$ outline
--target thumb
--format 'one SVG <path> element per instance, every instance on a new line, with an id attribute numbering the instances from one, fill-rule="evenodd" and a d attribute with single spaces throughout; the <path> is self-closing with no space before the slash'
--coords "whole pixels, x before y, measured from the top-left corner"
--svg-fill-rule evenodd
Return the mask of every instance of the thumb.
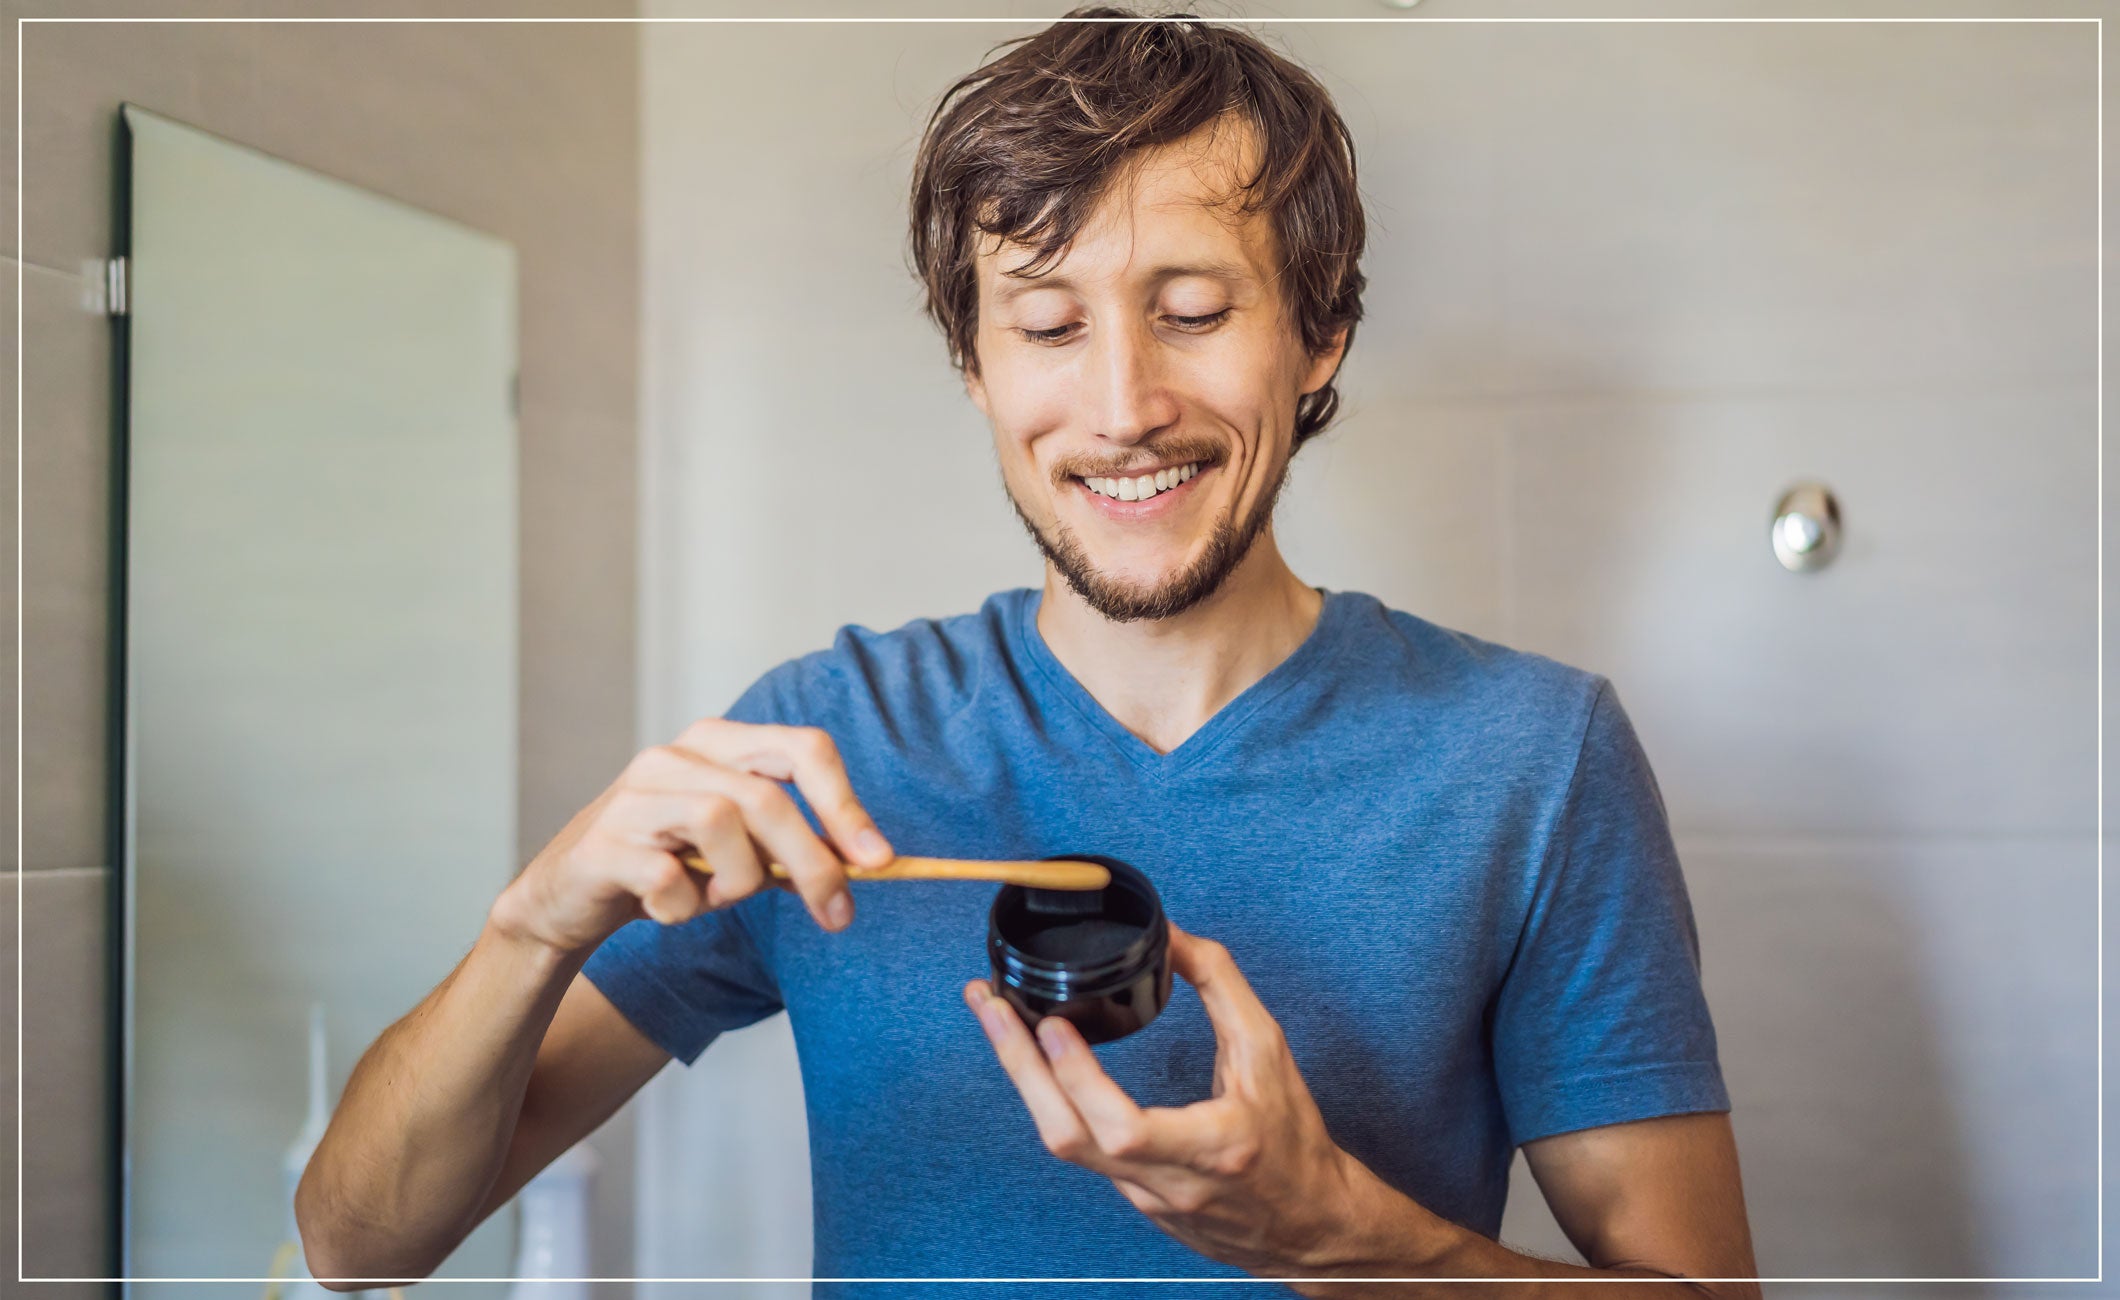
<path id="1" fill-rule="evenodd" d="M 1226 948 L 1217 941 L 1193 935 L 1170 922 L 1170 951 L 1173 970 L 1195 988 L 1224 1052 L 1235 1052 L 1240 1058 L 1253 1059 L 1278 1049 L 1282 1036 L 1279 1024 L 1258 998 Z"/>

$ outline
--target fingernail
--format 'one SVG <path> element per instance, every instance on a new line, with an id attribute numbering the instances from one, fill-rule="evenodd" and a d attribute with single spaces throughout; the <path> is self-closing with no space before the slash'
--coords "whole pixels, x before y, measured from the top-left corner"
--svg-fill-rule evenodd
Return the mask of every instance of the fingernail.
<path id="1" fill-rule="evenodd" d="M 998 1040 L 1002 1029 L 1001 1016 L 1008 1013 L 1007 1007 L 997 998 L 987 997 L 976 1009 L 983 1028 L 990 1039 Z"/>
<path id="2" fill-rule="evenodd" d="M 892 857 L 892 849 L 878 831 L 871 826 L 857 831 L 854 837 L 854 847 L 857 854 L 863 858 L 880 863 Z"/>
<path id="3" fill-rule="evenodd" d="M 851 922 L 853 915 L 853 906 L 850 896 L 844 891 L 837 893 L 827 902 L 825 910 L 828 920 L 835 929 L 843 929 Z"/>
<path id="4" fill-rule="evenodd" d="M 1059 1057 L 1071 1049 L 1065 1035 L 1059 1028 L 1056 1017 L 1048 1017 L 1040 1021 L 1037 1033 L 1042 1046 L 1049 1057 Z"/>

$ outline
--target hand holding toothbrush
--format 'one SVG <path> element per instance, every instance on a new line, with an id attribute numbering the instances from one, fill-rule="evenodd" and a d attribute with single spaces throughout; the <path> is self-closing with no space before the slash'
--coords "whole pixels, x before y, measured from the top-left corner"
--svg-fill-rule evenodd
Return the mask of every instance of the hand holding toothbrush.
<path id="1" fill-rule="evenodd" d="M 855 796 L 836 746 L 828 734 L 816 728 L 752 724 L 709 718 L 694 723 L 670 743 L 650 747 L 635 756 L 613 784 L 572 819 L 495 901 L 494 923 L 568 954 L 590 950 L 621 925 L 642 916 L 673 925 L 779 883 L 797 891 L 820 926 L 834 932 L 851 923 L 854 908 L 846 884 L 848 863 L 875 868 L 893 861 L 893 851 Z M 813 831 L 782 783 L 792 782 L 824 824 L 830 843 Z M 683 858 L 694 856 L 712 864 L 711 874 L 689 870 Z M 770 863 L 786 864 L 785 883 L 768 873 Z"/>

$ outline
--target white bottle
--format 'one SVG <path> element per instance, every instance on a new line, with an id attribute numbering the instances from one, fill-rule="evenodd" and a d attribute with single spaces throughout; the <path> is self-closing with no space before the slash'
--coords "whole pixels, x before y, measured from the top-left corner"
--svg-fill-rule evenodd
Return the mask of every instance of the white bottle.
<path id="1" fill-rule="evenodd" d="M 328 1124 L 329 1112 L 326 1100 L 326 1041 L 323 1003 L 313 1001 L 310 1008 L 309 1039 L 308 1112 L 304 1126 L 283 1157 L 283 1203 L 287 1212 L 283 1253 L 291 1249 L 293 1264 L 290 1278 L 279 1291 L 277 1300 L 327 1300 L 338 1295 L 314 1281 L 302 1255 L 299 1232 L 293 1210 L 295 1192 L 304 1171 Z M 369 1291 L 349 1293 L 357 1297 L 368 1297 Z"/>
<path id="2" fill-rule="evenodd" d="M 589 1300 L 590 1187 L 599 1162 L 587 1145 L 578 1143 L 528 1182 L 519 1194 L 518 1258 L 508 1300 Z"/>

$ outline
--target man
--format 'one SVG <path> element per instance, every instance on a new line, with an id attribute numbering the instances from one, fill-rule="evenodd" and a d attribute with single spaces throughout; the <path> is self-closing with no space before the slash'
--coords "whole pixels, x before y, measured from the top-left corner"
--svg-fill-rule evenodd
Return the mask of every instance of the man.
<path id="1" fill-rule="evenodd" d="M 811 1123 L 818 1275 L 831 1278 L 1214 1277 L 1417 1279 L 1290 1283 L 1302 1295 L 1430 1295 L 1429 1278 L 1605 1279 L 1599 1297 L 1670 1297 L 1669 1278 L 1744 1279 L 1755 1272 L 1690 908 L 1652 774 L 1605 680 L 1299 581 L 1276 549 L 1270 513 L 1293 452 L 1332 418 L 1335 375 L 1360 311 L 1363 223 L 1346 129 L 1315 80 L 1238 30 L 1188 22 L 1061 22 L 954 86 L 930 121 L 914 174 L 912 255 L 971 398 L 989 419 L 1007 491 L 1047 561 L 1043 589 L 999 593 L 972 616 L 842 632 L 833 647 L 774 669 L 729 710 L 642 754 L 507 887 L 463 964 L 365 1055 L 302 1183 L 297 1206 L 312 1270 L 336 1277 L 421 1276 L 540 1167 L 599 1125 L 673 1056 L 690 1063 L 718 1033 L 788 1010 L 800 1052 Z M 1173 1002 L 1144 1030 L 1093 1050 L 1059 1017 L 1029 1027 L 978 978 L 990 891 L 947 882 L 861 884 L 858 922 L 846 880 L 898 851 L 980 859 L 1105 852 L 1148 870 L 1172 918 Z M 1517 1146 L 1589 1268 L 1526 1256 L 1494 1242 Z M 1682 1286 L 1706 1295 L 1756 1296 L 1740 1279 Z M 786 864 L 792 888 L 766 890 L 768 863 Z M 1545 1293 L 1529 1280 L 1481 1296 Z"/>

